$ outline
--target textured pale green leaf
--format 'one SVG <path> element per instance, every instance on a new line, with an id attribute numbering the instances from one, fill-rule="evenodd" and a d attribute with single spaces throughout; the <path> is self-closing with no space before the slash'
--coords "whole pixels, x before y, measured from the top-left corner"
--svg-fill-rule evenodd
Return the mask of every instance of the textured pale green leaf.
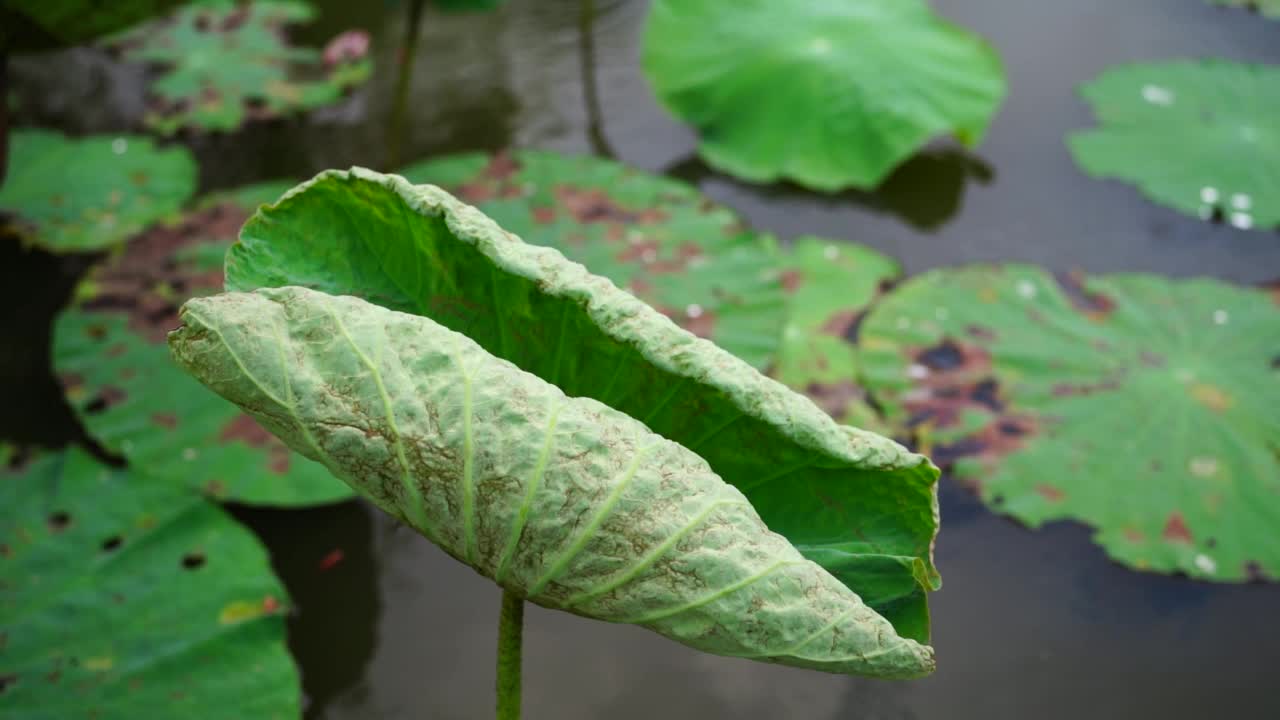
<path id="1" fill-rule="evenodd" d="M 895 634 L 893 627 L 848 588 L 767 528 L 741 491 L 723 482 L 699 455 L 655 433 L 639 421 L 590 398 L 569 398 L 559 388 L 488 353 L 470 339 L 421 316 L 399 313 L 359 300 L 290 286 L 193 300 L 184 305 L 183 325 L 169 340 L 178 361 L 215 391 L 242 406 L 295 449 L 308 454 L 392 514 L 504 588 L 541 605 L 613 622 L 637 624 L 704 651 L 830 671 L 890 677 L 913 677 L 933 670 L 933 650 Z M 592 297 L 643 326 L 642 303 L 624 295 L 609 299 Z M 680 350 L 692 357 L 711 355 L 687 334 Z M 549 254 L 529 253 L 527 261 L 555 261 Z"/>
<path id="2" fill-rule="evenodd" d="M 604 275 L 663 312 L 691 332 L 709 339 L 761 369 L 770 362 L 777 349 L 786 308 L 772 246 L 745 230 L 734 212 L 710 201 L 686 184 L 592 156 L 568 156 L 548 152 L 524 151 L 490 157 L 480 154 L 453 156 L 418 163 L 400 172 L 411 181 L 439 185 L 485 212 L 507 230 L 532 243 L 554 247 L 597 274 Z"/>
<path id="3" fill-rule="evenodd" d="M 1113 68 L 1082 88 L 1082 93 L 1092 106 L 1101 127 L 1071 134 L 1068 143 L 1077 162 L 1089 176 L 1118 179 L 1135 184 L 1152 200 L 1204 219 L 1218 217 L 1241 229 L 1280 227 L 1280 88 L 1280 67 L 1231 63 L 1220 61 L 1182 61 L 1168 63 L 1136 64 Z"/>
<path id="4" fill-rule="evenodd" d="M 753 182 L 789 179 L 821 190 L 875 186 L 900 163 L 932 138 L 953 133 L 964 145 L 977 145 L 1005 92 L 1004 72 L 996 52 L 978 37 L 935 16 L 923 0 L 854 0 L 790 3 L 767 0 L 655 0 L 644 37 L 643 67 L 659 99 L 673 114 L 700 131 L 700 154 L 715 167 Z"/>
<path id="5" fill-rule="evenodd" d="M 1207 0 L 1212 4 L 1216 5 L 1246 8 L 1259 13 L 1268 18 L 1280 18 L 1280 0 Z"/>
<path id="6" fill-rule="evenodd" d="M 37 51 L 82 44 L 104 35 L 118 31 L 181 4 L 181 0 L 113 0 L 109 3 L 96 0 L 0 0 L 0 45 L 19 51 Z"/>
<path id="7" fill-rule="evenodd" d="M 882 589 L 886 573 L 902 581 L 900 586 L 937 586 L 930 549 L 937 530 L 936 469 L 926 459 L 874 434 L 839 426 L 815 406 L 709 342 L 694 338 L 656 311 L 549 248 L 528 245 L 435 186 L 412 186 L 400 177 L 359 170 L 325 172 L 250 219 L 227 259 L 228 290 L 300 285 L 339 295 L 354 295 L 392 309 L 424 315 L 473 339 L 488 351 L 556 385 L 569 396 L 593 398 L 646 424 L 649 428 L 701 455 L 721 478 L 743 491 L 769 526 L 826 567 L 841 567 L 841 579 L 904 632 L 919 632 L 914 611 L 898 619 L 895 596 L 871 597 L 870 584 Z"/>
<path id="8" fill-rule="evenodd" d="M 1117 560 L 1132 567 L 1222 581 L 1280 576 L 1280 460 L 1275 453 L 1280 423 L 1280 309 L 1266 293 L 1206 280 L 1174 281 L 1146 275 L 1053 276 L 1033 267 L 1011 266 L 936 271 L 913 278 L 875 305 L 860 329 L 861 360 L 868 388 L 892 420 L 919 431 L 940 462 L 957 458 L 957 477 L 975 485 L 988 504 L 1033 526 L 1066 517 L 1096 526 L 1095 539 Z"/>
<path id="9" fill-rule="evenodd" d="M 99 250 L 115 244 L 179 209 L 195 190 L 197 166 L 187 150 L 179 146 L 161 149 L 142 136 L 98 136 L 72 140 L 58 133 L 36 129 L 13 132 L 8 177 L 0 188 L 0 222 L 14 225 L 25 240 L 54 252 Z"/>
<path id="10" fill-rule="evenodd" d="M 30 720 L 170 718 L 298 718 L 301 692 L 298 675 L 285 646 L 286 591 L 272 573 L 266 553 L 255 537 L 217 507 L 178 486 L 101 465 L 79 450 L 39 458 L 24 471 L 0 474 L 0 662 L 0 716 Z"/>
<path id="11" fill-rule="evenodd" d="M 79 290 L 77 306 L 58 317 L 54 333 L 54 365 L 67 390 L 68 400 L 92 437 L 161 481 L 194 488 L 215 497 L 256 504 L 299 505 L 329 502 L 350 497 L 350 488 L 332 479 L 323 467 L 295 454 L 230 403 L 210 394 L 173 363 L 163 343 L 164 334 L 178 325 L 177 308 L 188 297 L 215 292 L 222 284 L 221 261 L 238 228 L 254 207 L 240 208 L 232 202 L 221 202 L 187 216 L 185 221 L 172 227 L 158 227 L 132 241 L 123 253 L 94 268 Z"/>
<path id="12" fill-rule="evenodd" d="M 246 3 L 222 2 L 192 3 L 165 20 L 146 24 L 112 39 L 110 43 L 121 48 L 125 58 L 167 67 L 150 89 L 160 106 L 146 117 L 147 124 L 156 130 L 169 135 L 185 127 L 219 131 L 235 130 L 248 118 L 270 117 L 313 108 L 337 101 L 347 89 L 366 80 L 372 64 L 367 57 L 325 68 L 319 50 L 289 47 L 284 36 L 284 26 L 309 21 L 315 13 L 307 3 L 294 0 L 254 0 Z"/>
<path id="13" fill-rule="evenodd" d="M 771 375 L 790 387 L 806 394 L 838 421 L 878 430 L 875 414 L 864 401 L 865 396 L 857 380 L 857 366 L 853 342 L 857 327 L 863 314 L 885 285 L 894 281 L 902 274 L 896 261 L 868 247 L 810 236 L 794 239 L 785 260 L 784 282 L 790 293 L 788 318 L 779 354 Z"/>

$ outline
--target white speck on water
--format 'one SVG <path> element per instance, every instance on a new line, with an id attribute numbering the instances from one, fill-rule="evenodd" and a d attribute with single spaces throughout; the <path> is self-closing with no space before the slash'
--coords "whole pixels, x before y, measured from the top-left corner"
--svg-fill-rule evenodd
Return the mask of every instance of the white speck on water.
<path id="1" fill-rule="evenodd" d="M 930 373 L 929 368 L 921 364 L 916 363 L 911 365 L 907 368 L 907 374 L 910 379 L 922 379 L 927 377 Z"/>
<path id="2" fill-rule="evenodd" d="M 1233 226 L 1239 229 L 1247 230 L 1253 227 L 1253 221 L 1251 215 L 1245 212 L 1235 212 L 1231 214 L 1230 222 Z"/>
<path id="3" fill-rule="evenodd" d="M 113 152 L 118 155 L 122 155 L 128 150 L 128 141 L 122 137 L 117 137 L 112 141 L 111 146 Z"/>
<path id="4" fill-rule="evenodd" d="M 837 246 L 833 245 L 826 245 L 823 252 L 825 260 L 835 260 L 839 254 L 839 250 Z"/>
<path id="5" fill-rule="evenodd" d="M 652 249 L 648 249 L 642 252 L 642 258 L 643 262 L 648 263 L 652 263 L 656 261 L 657 257 L 657 252 Z"/>
<path id="6" fill-rule="evenodd" d="M 1231 203 L 1234 208 L 1238 210 L 1246 211 L 1250 209 L 1252 204 L 1251 200 L 1251 196 L 1243 193 L 1235 193 L 1232 197 Z"/>
<path id="7" fill-rule="evenodd" d="M 698 318 L 704 313 L 703 308 L 697 304 L 690 304 L 686 309 L 686 315 L 690 318 Z"/>
<path id="8" fill-rule="evenodd" d="M 1037 293 L 1037 290 L 1034 284 L 1028 280 L 1020 280 L 1017 284 L 1016 289 L 1018 294 L 1025 299 L 1031 299 L 1035 297 Z"/>
<path id="9" fill-rule="evenodd" d="M 1227 311 L 1220 309 L 1214 311 L 1212 317 L 1214 324 L 1219 325 L 1225 325 L 1229 320 L 1229 315 Z"/>
<path id="10" fill-rule="evenodd" d="M 1200 198 L 1202 202 L 1209 204 L 1213 204 L 1217 203 L 1220 197 L 1219 191 L 1215 188 L 1211 186 L 1206 186 L 1200 189 Z"/>
<path id="11" fill-rule="evenodd" d="M 946 320 L 949 316 L 949 312 L 947 308 L 943 307 L 939 307 L 935 309 L 935 316 L 938 321 L 942 321 Z"/>
<path id="12" fill-rule="evenodd" d="M 1157 85 L 1151 84 L 1143 85 L 1141 92 L 1143 99 L 1150 103 L 1163 106 L 1168 106 L 1173 104 L 1175 97 L 1173 91 Z"/>
<path id="13" fill-rule="evenodd" d="M 910 328 L 911 323 L 909 319 L 905 317 L 899 317 L 896 322 L 896 328 L 899 330 L 906 330 Z"/>
<path id="14" fill-rule="evenodd" d="M 1198 554 L 1194 559 L 1195 566 L 1206 574 L 1214 574 L 1217 568 L 1216 563 L 1212 558 L 1204 554 Z"/>
<path id="15" fill-rule="evenodd" d="M 1189 471 L 1194 475 L 1200 477 L 1210 477 L 1217 474 L 1219 466 L 1217 459 L 1210 457 L 1197 457 L 1191 459 L 1188 464 Z"/>
<path id="16" fill-rule="evenodd" d="M 183 450 L 182 455 L 183 459 L 187 461 L 194 461 L 197 457 L 198 454 L 195 448 L 188 447 Z"/>

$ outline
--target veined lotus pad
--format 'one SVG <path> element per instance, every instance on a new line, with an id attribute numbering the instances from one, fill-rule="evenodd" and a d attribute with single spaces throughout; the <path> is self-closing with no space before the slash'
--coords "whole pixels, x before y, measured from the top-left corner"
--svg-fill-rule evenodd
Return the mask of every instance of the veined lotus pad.
<path id="1" fill-rule="evenodd" d="M 643 67 L 660 100 L 673 114 L 694 126 L 701 133 L 700 153 L 710 164 L 744 179 L 760 182 L 789 179 L 817 189 L 831 191 L 852 186 L 867 188 L 877 185 L 891 170 L 931 139 L 953 133 L 964 145 L 977 145 L 1005 92 L 1004 72 L 996 52 L 981 39 L 937 17 L 923 0 L 781 3 L 774 0 L 657 0 L 652 6 L 644 40 Z"/>
<path id="2" fill-rule="evenodd" d="M 1109 70 L 1081 90 L 1097 115 L 1100 128 L 1071 134 L 1069 144 L 1077 163 L 1091 176 L 1121 179 L 1135 184 L 1152 200 L 1204 219 L 1219 218 L 1240 229 L 1280 227 L 1280 122 L 1280 67 L 1240 64 L 1219 61 L 1125 65 Z"/>
<path id="3" fill-rule="evenodd" d="M 532 243 L 554 247 L 592 271 L 613 280 L 699 336 L 708 338 L 760 369 L 773 359 L 786 310 L 774 251 L 763 239 L 748 232 L 734 212 L 710 201 L 689 185 L 599 158 L 523 150 L 509 155 L 468 154 L 427 161 L 401 171 L 412 182 L 438 184 L 486 213 L 505 229 Z"/>
<path id="4" fill-rule="evenodd" d="M 173 226 L 157 227 L 133 240 L 121 254 L 96 267 L 80 288 L 78 306 L 62 313 L 54 329 L 54 365 L 66 388 L 69 402 L 94 438 L 161 481 L 192 487 L 211 496 L 253 504 L 300 505 L 329 502 L 350 497 L 350 489 L 331 478 L 323 467 L 295 454 L 236 407 L 208 393 L 172 363 L 162 339 L 179 324 L 177 308 L 186 298 L 218 291 L 222 283 L 222 258 L 244 219 L 257 208 L 256 200 L 280 195 L 270 185 L 218 197 Z"/>
<path id="5" fill-rule="evenodd" d="M 55 132 L 39 130 L 14 131 L 8 177 L 0 188 L 0 223 L 13 225 L 25 240 L 54 252 L 93 251 L 114 245 L 151 224 L 177 211 L 195 190 L 197 166 L 188 151 L 181 147 L 158 149 L 150 139 L 137 136 L 98 136 L 74 140 Z"/>
<path id="6" fill-rule="evenodd" d="M 286 648 L 284 618 L 288 602 L 283 586 L 272 574 L 266 552 L 253 535 L 217 507 L 181 487 L 101 465 L 80 450 L 41 457 L 15 475 L 0 469 L 0 635 L 5 639 L 0 659 L 0 716 L 42 720 L 88 717 L 125 720 L 144 717 L 221 718 L 297 718 L 301 712 L 299 677 Z"/>
<path id="7" fill-rule="evenodd" d="M 289 287 L 192 300 L 183 307 L 184 326 L 169 339 L 179 362 L 218 393 L 242 406 L 295 449 L 320 462 L 376 503 L 488 578 L 535 603 L 609 621 L 638 624 L 704 651 L 831 671 L 894 677 L 915 677 L 933 670 L 932 650 L 903 637 L 845 586 L 766 527 L 742 493 L 721 480 L 701 457 L 628 416 L 589 398 L 569 398 L 556 387 L 493 356 L 470 339 L 423 317 L 393 311 L 352 298 Z"/>
<path id="8" fill-rule="evenodd" d="M 1117 560 L 1132 567 L 1222 581 L 1280 576 L 1280 544 L 1273 529 L 1280 523 L 1280 467 L 1275 444 L 1279 434 L 1280 308 L 1263 292 L 1202 280 L 1179 282 L 1140 274 L 1103 277 L 1054 276 L 1027 266 L 933 271 L 906 282 L 873 309 L 861 327 L 861 362 L 869 389 L 893 421 L 918 431 L 941 463 L 956 458 L 956 476 L 977 486 L 987 503 L 1032 525 L 1069 517 L 1097 527 L 1095 538 Z"/>
<path id="9" fill-rule="evenodd" d="M 702 456 L 719 476 L 744 492 L 769 527 L 842 580 L 908 638 L 928 638 L 928 616 L 922 593 L 938 584 L 930 549 L 938 524 L 935 488 L 937 471 L 926 459 L 874 434 L 837 425 L 817 407 L 706 340 L 697 339 L 645 304 L 550 248 L 528 245 L 437 187 L 412 185 L 400 177 L 357 169 L 323 173 L 257 214 L 242 230 L 240 242 L 227 254 L 228 290 L 298 285 L 338 295 L 353 295 L 392 309 L 422 315 L 466 335 L 491 353 L 559 387 L 567 396 L 595 398 Z"/>

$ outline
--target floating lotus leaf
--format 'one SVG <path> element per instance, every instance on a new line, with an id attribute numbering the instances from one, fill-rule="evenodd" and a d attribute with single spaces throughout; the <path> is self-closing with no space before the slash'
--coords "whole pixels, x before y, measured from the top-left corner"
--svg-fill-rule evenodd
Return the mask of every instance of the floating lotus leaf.
<path id="1" fill-rule="evenodd" d="M 1120 179 L 1136 184 L 1151 200 L 1203 218 L 1220 218 L 1241 229 L 1280 227 L 1280 109 L 1280 67 L 1240 64 L 1219 61 L 1136 64 L 1113 68 L 1081 89 L 1098 117 L 1100 128 L 1073 133 L 1069 138 L 1070 149 L 1082 170 L 1095 177 Z"/>
<path id="2" fill-rule="evenodd" d="M 1208 0 L 1213 4 L 1217 5 L 1247 8 L 1270 18 L 1280 18 L 1280 0 Z"/>
<path id="3" fill-rule="evenodd" d="M 865 246 L 808 236 L 795 239 L 785 261 L 784 283 L 790 292 L 789 314 L 781 347 L 772 375 L 780 381 L 807 395 L 837 420 L 867 428 L 878 429 L 876 415 L 865 402 L 865 395 L 859 384 L 853 341 L 863 314 L 885 285 L 894 281 L 901 275 L 901 269 L 895 261 Z"/>
<path id="4" fill-rule="evenodd" d="M 787 179 L 821 190 L 876 186 L 892 169 L 934 137 L 953 134 L 965 145 L 977 145 L 1005 92 L 1004 72 L 996 52 L 978 37 L 935 16 L 923 0 L 782 3 L 771 0 L 655 0 L 644 37 L 643 67 L 661 102 L 675 115 L 701 132 L 700 154 L 713 166 L 747 180 L 763 182 Z"/>
<path id="5" fill-rule="evenodd" d="M 1097 527 L 1095 538 L 1115 560 L 1136 568 L 1223 581 L 1280 576 L 1280 550 L 1274 530 L 1280 523 L 1280 466 L 1275 443 L 1280 436 L 1280 308 L 1266 293 L 1207 280 L 1175 281 L 1140 274 L 1103 277 L 1055 276 L 1027 266 L 934 271 L 909 280 L 874 307 L 861 327 L 861 361 L 868 387 L 891 420 L 918 431 L 940 461 L 956 460 L 956 476 L 976 486 L 987 503 L 1032 525 L 1069 517 Z"/>
<path id="6" fill-rule="evenodd" d="M 171 718 L 298 718 L 300 713 L 300 679 L 285 646 L 286 591 L 271 571 L 265 550 L 253 535 L 218 508 L 182 487 L 101 465 L 79 450 L 39 458 L 16 475 L 0 469 L 0 638 L 0 716 L 29 720 Z"/>
<path id="7" fill-rule="evenodd" d="M 94 0 L 0 0 L 0 44 L 12 50 L 25 51 L 45 50 L 82 44 L 99 37 L 125 28 L 181 4 L 181 0 L 114 0 L 108 3 Z"/>
<path id="8" fill-rule="evenodd" d="M 101 444 L 162 481 L 193 487 L 212 496 L 254 504 L 299 505 L 329 502 L 350 497 L 350 489 L 330 477 L 323 467 L 293 453 L 232 404 L 210 394 L 172 363 L 162 339 L 179 324 L 177 307 L 189 297 L 218 291 L 222 283 L 222 260 L 240 225 L 256 205 L 241 206 L 255 195 L 245 190 L 238 199 L 230 195 L 188 215 L 181 224 L 156 228 L 132 241 L 122 253 L 95 268 L 79 290 L 79 304 L 58 317 L 54 334 L 54 365 L 67 390 L 68 400 L 88 430 Z"/>
<path id="9" fill-rule="evenodd" d="M 218 393 L 244 407 L 292 447 L 318 461 L 382 508 L 504 588 L 538 604 L 608 621 L 638 624 L 703 651 L 831 671 L 909 678 L 933 670 L 932 649 L 896 635 L 892 626 L 831 575 L 804 557 L 782 537 L 769 531 L 741 492 L 721 480 L 701 457 L 624 414 L 589 398 L 569 398 L 557 387 L 492 355 L 470 339 L 421 316 L 399 313 L 360 300 L 291 287 L 195 299 L 184 306 L 184 326 L 170 337 L 177 360 Z M 632 314 L 643 305 L 632 299 L 630 309 L 618 302 L 611 311 Z M 694 355 L 706 352 L 688 338 L 682 351 Z"/>
<path id="10" fill-rule="evenodd" d="M 159 150 L 151 140 L 136 136 L 100 136 L 72 140 L 58 133 L 39 130 L 14 131 L 8 176 L 0 188 L 0 223 L 13 225 L 25 240 L 54 252 L 90 251 L 112 246 L 179 209 L 195 190 L 197 166 L 187 150 L 178 146 Z"/>
<path id="11" fill-rule="evenodd" d="M 455 156 L 419 163 L 401 171 L 410 181 L 440 185 L 493 217 L 502 227 L 532 243 L 549 246 L 634 293 L 695 334 L 707 338 L 759 368 L 768 364 L 777 350 L 786 309 L 773 248 L 761 238 L 744 231 L 742 222 L 731 210 L 711 202 L 689 185 L 595 157 L 526 151 L 489 157 L 478 153 Z"/>
<path id="12" fill-rule="evenodd" d="M 767 525 L 844 582 L 907 637 L 924 640 L 929 632 L 924 590 L 938 585 L 930 550 L 937 528 L 936 469 L 926 460 L 881 437 L 836 424 L 819 409 L 716 346 L 682 331 L 659 313 L 551 249 L 526 244 L 435 186 L 414 186 L 399 177 L 358 170 L 325 172 L 249 220 L 227 258 L 227 288 L 237 290 L 294 285 L 359 297 L 388 308 L 425 316 L 465 335 L 492 353 L 556 386 L 568 396 L 592 398 L 639 421 L 704 458 L 716 474 L 745 493 Z"/>
<path id="13" fill-rule="evenodd" d="M 255 0 L 243 3 L 228 1 L 189 4 L 164 21 L 149 23 L 111 39 L 110 44 L 121 48 L 126 59 L 162 65 L 167 68 L 150 88 L 158 103 L 144 120 L 160 133 L 171 134 L 185 127 L 225 132 L 238 128 L 246 119 L 271 117 L 314 108 L 338 101 L 349 88 L 363 83 L 371 71 L 371 61 L 364 57 L 322 64 L 320 50 L 288 46 L 283 28 L 310 20 L 315 13 L 307 3 L 293 0 Z"/>

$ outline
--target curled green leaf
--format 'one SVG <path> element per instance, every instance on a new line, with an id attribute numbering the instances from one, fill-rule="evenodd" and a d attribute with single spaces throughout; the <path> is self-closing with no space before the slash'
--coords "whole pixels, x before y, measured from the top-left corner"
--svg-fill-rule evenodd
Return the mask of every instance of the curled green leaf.
<path id="1" fill-rule="evenodd" d="M 169 337 L 179 363 L 221 395 L 237 403 L 295 449 L 320 462 L 380 506 L 489 578 L 537 604 L 608 621 L 638 624 L 703 651 L 823 670 L 889 677 L 915 677 L 933 670 L 933 650 L 902 636 L 852 591 L 767 528 L 743 493 L 721 480 L 703 458 L 625 414 L 589 398 L 570 398 L 559 388 L 490 354 L 473 340 L 423 317 L 388 310 L 352 297 L 335 297 L 296 286 L 190 300 L 183 310 L 184 326 Z M 686 335 L 673 355 L 699 355 L 704 343 Z M 634 313 L 641 303 L 619 294 L 613 311 Z"/>

